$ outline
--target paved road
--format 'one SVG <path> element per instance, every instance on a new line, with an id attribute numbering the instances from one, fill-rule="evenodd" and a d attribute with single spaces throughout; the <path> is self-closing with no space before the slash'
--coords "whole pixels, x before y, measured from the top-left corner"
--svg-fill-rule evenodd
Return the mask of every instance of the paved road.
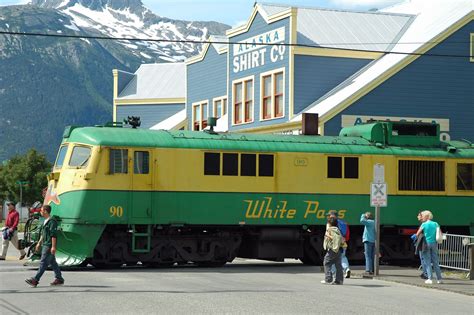
<path id="1" fill-rule="evenodd" d="M 348 279 L 343 286 L 325 285 L 319 283 L 324 277 L 319 267 L 307 267 L 298 262 L 273 263 L 242 260 L 237 261 L 221 268 L 199 268 L 192 266 L 175 267 L 168 269 L 154 269 L 136 268 L 102 271 L 92 269 L 65 271 L 66 284 L 61 287 L 50 287 L 49 283 L 54 275 L 48 270 L 37 288 L 30 288 L 23 282 L 25 278 L 34 275 L 35 270 L 21 265 L 18 261 L 5 261 L 0 266 L 0 313 L 5 314 L 65 314 L 90 313 L 126 314 L 159 313 L 163 314 L 178 313 L 198 314 L 209 313 L 246 313 L 255 314 L 268 313 L 289 314 L 302 313 L 333 314 L 337 313 L 354 314 L 434 314 L 470 314 L 474 306 L 474 297 L 459 294 L 383 281 L 366 279 Z"/>

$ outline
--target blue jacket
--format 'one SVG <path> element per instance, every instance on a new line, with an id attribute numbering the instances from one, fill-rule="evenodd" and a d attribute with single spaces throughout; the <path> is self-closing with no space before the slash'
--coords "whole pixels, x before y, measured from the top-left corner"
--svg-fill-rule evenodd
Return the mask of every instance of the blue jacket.
<path id="1" fill-rule="evenodd" d="M 375 243 L 375 236 L 376 238 L 375 231 L 375 221 L 372 219 L 366 219 L 364 214 L 361 215 L 360 223 L 364 225 L 363 240 L 363 242 L 368 242 Z"/>

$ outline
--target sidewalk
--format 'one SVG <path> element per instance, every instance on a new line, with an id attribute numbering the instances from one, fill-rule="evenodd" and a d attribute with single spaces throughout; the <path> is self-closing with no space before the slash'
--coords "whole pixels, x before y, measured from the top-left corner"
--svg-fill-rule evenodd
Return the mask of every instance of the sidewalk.
<path id="1" fill-rule="evenodd" d="M 429 285 L 424 283 L 425 280 L 420 278 L 421 271 L 415 268 L 390 266 L 381 266 L 379 276 L 372 278 L 378 280 L 394 282 L 409 285 L 440 290 L 452 292 L 467 295 L 474 296 L 474 281 L 468 279 L 460 273 L 442 268 L 443 280 L 444 284 L 436 284 L 435 279 L 433 284 Z M 356 277 L 362 278 L 363 274 L 361 270 L 355 270 L 352 274 Z"/>

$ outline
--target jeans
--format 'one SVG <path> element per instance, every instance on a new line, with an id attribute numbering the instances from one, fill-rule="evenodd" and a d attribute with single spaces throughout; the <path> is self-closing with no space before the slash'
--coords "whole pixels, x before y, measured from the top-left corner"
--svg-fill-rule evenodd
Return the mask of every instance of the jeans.
<path id="1" fill-rule="evenodd" d="M 365 271 L 368 272 L 374 272 L 374 263 L 375 247 L 375 243 L 369 242 L 364 242 L 365 265 Z"/>
<path id="2" fill-rule="evenodd" d="M 55 276 L 56 279 L 63 280 L 59 266 L 56 261 L 55 256 L 51 254 L 51 248 L 47 246 L 43 246 L 42 249 L 41 254 L 41 258 L 39 268 L 35 277 L 35 279 L 39 282 L 43 274 L 46 270 L 50 264 L 54 272 Z"/>
<path id="3" fill-rule="evenodd" d="M 343 271 L 346 272 L 349 268 L 349 264 L 348 260 L 346 256 L 346 249 L 342 249 L 341 256 L 341 262 Z M 336 266 L 334 265 L 332 265 L 331 270 L 332 274 L 336 275 Z"/>
<path id="4" fill-rule="evenodd" d="M 433 265 L 433 268 L 436 273 L 437 279 L 440 280 L 442 279 L 441 270 L 439 265 L 438 248 L 437 243 L 428 243 L 424 251 L 421 252 L 422 258 L 422 263 L 424 264 L 424 268 L 423 268 L 427 275 L 427 279 L 432 279 L 432 270 L 431 265 Z"/>
<path id="5" fill-rule="evenodd" d="M 325 280 L 327 283 L 331 283 L 333 279 L 333 276 L 331 270 L 331 268 L 334 264 L 336 269 L 335 282 L 341 284 L 342 284 L 344 279 L 341 261 L 341 253 L 342 251 L 340 250 L 336 253 L 331 250 L 328 250 L 325 256 L 323 261 L 325 274 Z"/>

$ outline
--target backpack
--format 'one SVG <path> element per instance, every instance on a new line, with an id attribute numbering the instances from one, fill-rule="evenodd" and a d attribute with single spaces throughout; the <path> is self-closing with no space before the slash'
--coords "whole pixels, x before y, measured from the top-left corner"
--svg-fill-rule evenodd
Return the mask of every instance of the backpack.
<path id="1" fill-rule="evenodd" d="M 344 238 L 346 242 L 349 240 L 350 236 L 350 232 L 348 223 L 342 220 L 338 219 L 338 229 L 340 230 L 341 234 Z"/>

